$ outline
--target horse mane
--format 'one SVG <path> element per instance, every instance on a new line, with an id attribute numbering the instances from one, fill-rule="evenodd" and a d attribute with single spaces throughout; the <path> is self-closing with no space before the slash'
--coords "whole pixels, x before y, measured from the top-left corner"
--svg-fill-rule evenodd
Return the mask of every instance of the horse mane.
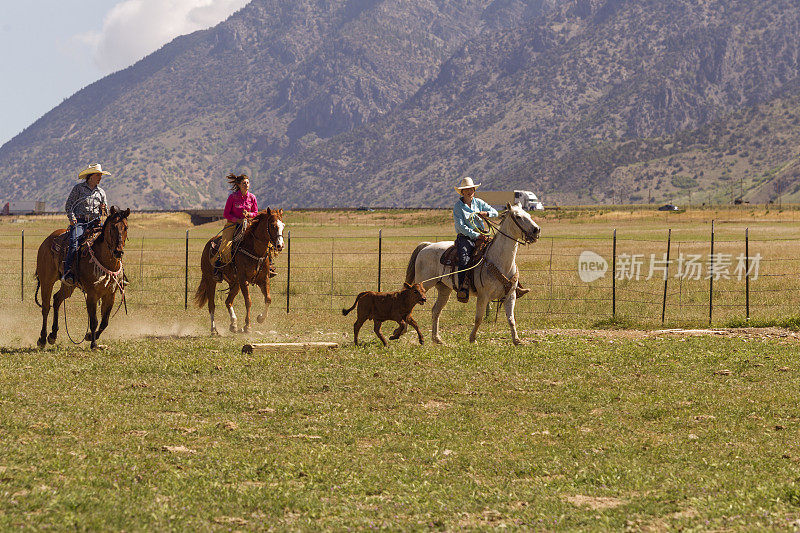
<path id="1" fill-rule="evenodd" d="M 253 233 L 260 222 L 268 218 L 268 214 L 266 210 L 262 210 L 254 217 L 252 223 L 248 225 L 247 229 L 244 232 L 242 237 L 244 238 Z M 270 211 L 270 216 L 272 213 Z"/>

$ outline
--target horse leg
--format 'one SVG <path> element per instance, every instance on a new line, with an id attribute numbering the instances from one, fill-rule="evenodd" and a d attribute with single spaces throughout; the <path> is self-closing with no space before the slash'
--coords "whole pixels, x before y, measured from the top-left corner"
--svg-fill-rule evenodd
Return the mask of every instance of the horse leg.
<path id="1" fill-rule="evenodd" d="M 250 317 L 251 301 L 249 293 L 249 286 L 247 282 L 248 281 L 240 280 L 239 284 L 241 292 L 243 296 L 245 304 L 246 312 L 245 321 L 245 325 L 241 332 L 250 333 L 251 330 L 250 325 Z"/>
<path id="2" fill-rule="evenodd" d="M 45 283 L 42 283 L 40 278 L 40 284 L 42 300 L 42 326 L 39 339 L 38 339 L 37 344 L 40 349 L 45 347 L 47 340 L 47 324 L 49 312 L 51 307 L 52 291 L 54 282 L 50 283 L 48 279 Z"/>
<path id="3" fill-rule="evenodd" d="M 213 289 L 211 292 L 211 297 L 207 301 L 208 308 L 211 321 L 211 336 L 220 336 L 215 323 L 215 306 L 216 282 L 213 282 Z"/>
<path id="4" fill-rule="evenodd" d="M 407 319 L 408 324 L 410 324 L 416 331 L 418 335 L 418 338 L 420 345 L 424 344 L 424 339 L 422 334 L 415 320 L 410 316 L 408 316 Z"/>
<path id="5" fill-rule="evenodd" d="M 394 341 L 404 334 L 407 330 L 407 325 L 406 321 L 401 319 L 398 326 L 390 336 L 389 339 Z"/>
<path id="6" fill-rule="evenodd" d="M 59 329 L 58 321 L 59 311 L 62 304 L 66 299 L 70 297 L 74 289 L 74 286 L 66 286 L 62 284 L 60 288 L 53 297 L 53 320 L 51 332 L 46 340 L 51 344 L 54 344 L 57 339 L 57 333 Z"/>
<path id="7" fill-rule="evenodd" d="M 379 320 L 374 320 L 374 331 L 385 347 L 387 347 L 388 343 L 386 339 L 383 335 L 380 330 L 383 321 Z"/>
<path id="8" fill-rule="evenodd" d="M 111 311 L 112 311 L 115 299 L 115 293 L 111 293 L 111 294 L 103 297 L 101 301 L 101 320 L 97 331 L 95 336 L 95 340 L 98 339 L 101 334 L 106 328 L 108 325 Z"/>
<path id="9" fill-rule="evenodd" d="M 267 280 L 259 285 L 264 296 L 265 302 L 265 308 L 263 313 L 258 315 L 257 319 L 258 323 L 263 323 L 266 319 L 271 301 L 269 282 L 269 279 L 267 275 Z"/>
<path id="10" fill-rule="evenodd" d="M 477 331 L 482 322 L 486 312 L 486 308 L 489 301 L 488 297 L 479 293 L 477 298 L 476 309 L 475 321 L 473 329 L 468 340 L 472 343 L 476 342 Z"/>
<path id="11" fill-rule="evenodd" d="M 518 336 L 515 319 L 514 312 L 516 297 L 515 290 L 511 290 L 505 300 L 504 306 L 511 333 L 512 341 L 515 345 L 520 345 L 522 342 Z"/>
<path id="12" fill-rule="evenodd" d="M 239 285 L 240 284 L 237 283 L 229 285 L 229 293 L 225 301 L 226 307 L 228 311 L 230 318 L 230 322 L 229 331 L 236 333 L 237 331 L 237 318 L 235 312 L 233 308 L 233 302 L 235 298 L 239 291 Z"/>
<path id="13" fill-rule="evenodd" d="M 442 311 L 447 302 L 452 291 L 453 290 L 449 287 L 441 283 L 437 285 L 437 300 L 432 309 L 432 341 L 437 344 L 443 344 L 438 332 L 439 328 L 439 318 Z"/>
<path id="14" fill-rule="evenodd" d="M 97 298 L 93 295 L 87 295 L 86 305 L 89 322 L 89 332 L 91 344 L 91 349 L 97 349 L 97 329 L 98 325 L 97 316 Z"/>

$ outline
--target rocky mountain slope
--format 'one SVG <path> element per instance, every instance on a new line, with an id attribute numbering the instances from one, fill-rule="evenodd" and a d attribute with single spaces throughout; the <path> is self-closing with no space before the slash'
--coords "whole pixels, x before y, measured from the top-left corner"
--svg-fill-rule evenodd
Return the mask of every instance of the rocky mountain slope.
<path id="1" fill-rule="evenodd" d="M 250 173 L 261 203 L 285 206 L 440 206 L 452 202 L 452 182 L 471 174 L 489 188 L 530 188 L 557 202 L 645 201 L 685 195 L 694 188 L 726 199 L 725 183 L 749 171 L 749 195 L 769 198 L 791 185 L 781 183 L 771 192 L 762 178 L 797 155 L 791 121 L 781 120 L 787 132 L 779 149 L 770 143 L 762 160 L 750 157 L 723 176 L 719 159 L 688 155 L 694 150 L 745 151 L 767 137 L 761 126 L 774 110 L 794 106 L 800 64 L 800 6 L 789 0 L 448 0 L 432 2 L 420 0 L 255 0 L 217 27 L 181 37 L 129 68 L 98 81 L 62 103 L 0 149 L 0 195 L 15 199 L 41 198 L 59 205 L 81 165 L 98 160 L 116 173 L 105 183 L 114 202 L 139 208 L 171 208 L 220 205 L 227 194 L 222 177 L 229 171 Z M 661 164 L 682 156 L 681 171 Z M 722 130 L 737 134 L 714 138 Z"/>

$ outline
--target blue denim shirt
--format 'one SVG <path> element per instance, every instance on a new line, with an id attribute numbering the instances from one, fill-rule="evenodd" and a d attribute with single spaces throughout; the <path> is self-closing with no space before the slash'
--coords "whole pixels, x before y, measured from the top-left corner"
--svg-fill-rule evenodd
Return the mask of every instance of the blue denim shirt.
<path id="1" fill-rule="evenodd" d="M 497 211 L 480 198 L 474 197 L 470 205 L 466 205 L 460 197 L 456 202 L 453 209 L 453 213 L 456 232 L 464 235 L 473 240 L 477 239 L 480 233 L 474 229 L 475 225 L 483 231 L 487 229 L 485 223 L 477 216 L 470 216 L 474 213 L 483 211 L 487 211 L 490 216 L 498 216 Z"/>

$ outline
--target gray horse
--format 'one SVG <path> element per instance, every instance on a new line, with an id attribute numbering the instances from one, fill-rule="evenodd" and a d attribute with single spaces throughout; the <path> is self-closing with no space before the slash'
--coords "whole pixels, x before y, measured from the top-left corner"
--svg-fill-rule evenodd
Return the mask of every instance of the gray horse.
<path id="1" fill-rule="evenodd" d="M 518 279 L 518 269 L 515 261 L 518 245 L 536 242 L 540 234 L 540 228 L 520 206 L 515 204 L 507 206 L 500 216 L 501 220 L 498 232 L 486 250 L 483 261 L 474 270 L 474 287 L 472 294 L 477 295 L 477 302 L 474 327 L 470 335 L 470 342 L 475 342 L 477 331 L 485 315 L 487 304 L 494 299 L 505 298 L 504 306 L 514 344 L 521 344 L 517 333 L 514 312 Z M 413 252 L 407 267 L 406 282 L 410 284 L 421 283 L 426 290 L 436 285 L 438 295 L 432 311 L 432 340 L 436 343 L 442 343 L 438 330 L 440 314 L 454 288 L 450 268 L 439 263 L 441 256 L 454 242 L 449 240 L 435 243 L 425 242 L 419 244 Z"/>

